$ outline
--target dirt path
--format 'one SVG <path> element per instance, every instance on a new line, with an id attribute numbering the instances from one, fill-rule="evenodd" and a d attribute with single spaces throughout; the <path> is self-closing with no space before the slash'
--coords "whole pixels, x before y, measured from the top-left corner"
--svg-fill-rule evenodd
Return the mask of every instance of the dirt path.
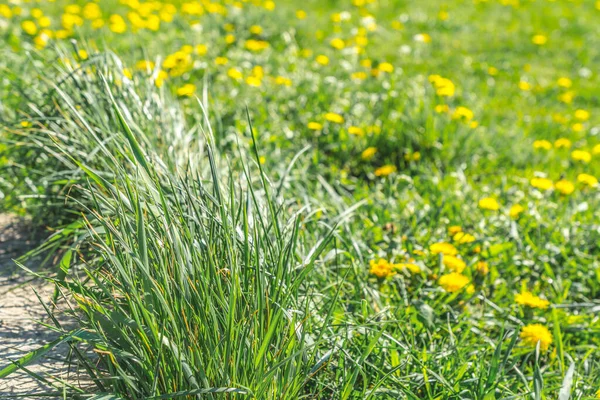
<path id="1" fill-rule="evenodd" d="M 15 360 L 51 341 L 57 337 L 36 322 L 42 320 L 47 322 L 46 314 L 42 305 L 34 294 L 35 289 L 45 301 L 49 298 L 54 288 L 38 280 L 33 280 L 15 265 L 12 259 L 21 255 L 35 245 L 27 238 L 32 236 L 26 229 L 26 224 L 14 217 L 0 214 L 0 369 L 10 364 L 10 360 Z M 36 381 L 23 371 L 18 371 L 5 378 L 0 380 L 0 399 L 19 395 L 26 398 L 30 395 L 46 394 L 56 392 L 54 388 Z M 36 362 L 28 366 L 29 371 L 39 374 L 48 373 L 66 380 L 69 379 L 63 361 L 65 348 L 55 350 Z M 30 263 L 29 267 L 36 269 L 35 263 Z"/>

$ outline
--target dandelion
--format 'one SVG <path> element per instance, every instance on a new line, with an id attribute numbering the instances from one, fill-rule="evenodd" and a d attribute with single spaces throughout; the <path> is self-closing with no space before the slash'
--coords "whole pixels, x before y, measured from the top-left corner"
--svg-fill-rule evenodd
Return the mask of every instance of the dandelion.
<path id="1" fill-rule="evenodd" d="M 439 104 L 441 105 L 436 105 L 434 109 L 435 112 L 440 114 L 443 113 L 448 113 L 449 111 L 449 106 L 445 104 Z"/>
<path id="2" fill-rule="evenodd" d="M 384 165 L 384 166 L 377 168 L 374 173 L 376 177 L 384 177 L 396 172 L 397 168 L 393 165 Z"/>
<path id="3" fill-rule="evenodd" d="M 381 258 L 377 260 L 370 260 L 370 268 L 369 270 L 370 274 L 377 276 L 379 278 L 386 278 L 390 276 L 394 273 L 393 269 L 393 265 L 386 260 Z"/>
<path id="4" fill-rule="evenodd" d="M 226 65 L 228 63 L 228 59 L 225 57 L 216 57 L 215 60 L 215 64 L 220 65 Z"/>
<path id="5" fill-rule="evenodd" d="M 447 274 L 440 277 L 438 282 L 443 289 L 451 293 L 456 292 L 466 287 L 467 293 L 473 293 L 474 289 L 472 285 L 470 285 L 470 281 L 468 277 L 457 272 L 454 272 Z"/>
<path id="6" fill-rule="evenodd" d="M 500 206 L 496 199 L 495 199 L 491 197 L 487 197 L 482 199 L 480 199 L 478 204 L 480 208 L 485 210 L 496 211 L 500 209 Z"/>
<path id="7" fill-rule="evenodd" d="M 597 178 L 593 176 L 588 174 L 582 173 L 577 176 L 577 181 L 587 186 L 592 187 L 596 187 L 598 184 L 598 180 Z"/>
<path id="8" fill-rule="evenodd" d="M 297 10 L 296 13 L 296 17 L 300 20 L 302 20 L 306 18 L 307 14 L 304 10 Z"/>
<path id="9" fill-rule="evenodd" d="M 577 109 L 574 114 L 575 118 L 581 121 L 587 121 L 590 117 L 590 112 L 586 110 L 581 109 Z"/>
<path id="10" fill-rule="evenodd" d="M 38 31 L 38 29 L 34 21 L 28 20 L 26 20 L 22 22 L 21 26 L 24 32 L 31 36 L 35 35 Z"/>
<path id="11" fill-rule="evenodd" d="M 307 125 L 308 128 L 312 130 L 321 130 L 323 127 L 324 126 L 320 123 L 316 122 L 309 122 Z"/>
<path id="12" fill-rule="evenodd" d="M 383 62 L 378 64 L 378 69 L 383 72 L 389 73 L 393 72 L 394 68 L 392 64 L 387 62 Z"/>
<path id="13" fill-rule="evenodd" d="M 554 147 L 558 149 L 562 148 L 566 148 L 566 149 L 570 148 L 572 144 L 570 140 L 566 138 L 558 138 L 554 143 Z"/>
<path id="14" fill-rule="evenodd" d="M 591 153 L 587 151 L 579 150 L 574 150 L 571 154 L 571 158 L 575 161 L 580 161 L 585 163 L 589 163 L 591 161 L 592 157 Z"/>
<path id="15" fill-rule="evenodd" d="M 550 179 L 544 178 L 532 178 L 530 182 L 531 185 L 536 188 L 542 190 L 551 190 L 553 187 L 553 183 Z"/>
<path id="16" fill-rule="evenodd" d="M 318 55 L 315 60 L 318 64 L 323 65 L 325 66 L 329 64 L 329 59 L 327 56 L 323 55 Z"/>
<path id="17" fill-rule="evenodd" d="M 335 123 L 340 124 L 344 123 L 344 119 L 342 115 L 336 113 L 330 112 L 325 114 L 324 118 L 328 121 Z"/>
<path id="18" fill-rule="evenodd" d="M 459 120 L 469 121 L 473 119 L 474 115 L 474 114 L 471 110 L 466 107 L 462 106 L 458 106 L 460 107 L 457 107 L 452 115 L 452 119 Z"/>
<path id="19" fill-rule="evenodd" d="M 563 195 L 569 195 L 574 191 L 575 187 L 573 183 L 567 180 L 564 179 L 557 181 L 554 186 L 556 187 L 554 188 Z"/>
<path id="20" fill-rule="evenodd" d="M 557 85 L 562 88 L 570 88 L 572 85 L 572 80 L 567 77 L 560 77 L 557 81 Z"/>
<path id="21" fill-rule="evenodd" d="M 177 89 L 177 95 L 180 96 L 186 96 L 188 97 L 193 95 L 196 89 L 196 87 L 194 84 L 190 84 L 188 83 Z"/>
<path id="22" fill-rule="evenodd" d="M 526 81 L 522 80 L 520 80 L 518 85 L 519 89 L 523 91 L 529 91 L 532 89 L 532 85 Z"/>
<path id="23" fill-rule="evenodd" d="M 539 149 L 548 150 L 552 149 L 552 143 L 547 140 L 537 140 L 533 142 L 533 145 L 534 149 Z"/>
<path id="24" fill-rule="evenodd" d="M 411 262 L 407 262 L 409 263 L 403 263 L 395 264 L 393 265 L 394 269 L 401 271 L 402 270 L 409 270 L 412 274 L 417 274 L 421 272 L 421 268 L 418 265 Z"/>
<path id="25" fill-rule="evenodd" d="M 462 227 L 457 225 L 453 225 L 448 227 L 448 233 L 451 235 L 455 235 L 461 232 L 462 232 Z"/>
<path id="26" fill-rule="evenodd" d="M 453 240 L 458 243 L 461 244 L 471 243 L 475 241 L 477 239 L 472 235 L 467 233 L 460 231 L 462 232 L 458 232 L 453 236 Z"/>
<path id="27" fill-rule="evenodd" d="M 598 144 L 593 147 L 592 152 L 595 155 L 600 154 L 600 144 Z"/>
<path id="28" fill-rule="evenodd" d="M 377 153 L 377 149 L 374 147 L 368 147 L 368 148 L 364 150 L 361 154 L 361 158 L 364 160 L 368 160 L 372 159 L 375 154 Z"/>
<path id="29" fill-rule="evenodd" d="M 455 246 L 449 243 L 443 242 L 439 242 L 441 243 L 435 243 L 431 245 L 430 246 L 429 248 L 432 254 L 442 254 L 446 256 L 451 255 L 449 256 L 454 256 L 458 254 L 458 251 Z"/>
<path id="30" fill-rule="evenodd" d="M 523 213 L 525 210 L 525 208 L 519 204 L 513 204 L 509 210 L 509 216 L 514 219 L 518 218 L 522 212 Z"/>
<path id="31" fill-rule="evenodd" d="M 255 76 L 250 76 L 246 78 L 246 84 L 247 84 L 252 87 L 260 87 L 262 84 L 262 82 L 260 78 Z"/>
<path id="32" fill-rule="evenodd" d="M 344 40 L 343 40 L 339 38 L 335 38 L 330 41 L 330 45 L 334 48 L 338 50 L 341 50 L 345 48 L 345 45 Z"/>
<path id="33" fill-rule="evenodd" d="M 275 83 L 278 85 L 286 86 L 290 86 L 292 85 L 292 81 L 289 78 L 281 76 L 277 76 L 275 79 Z"/>
<path id="34" fill-rule="evenodd" d="M 533 347 L 537 346 L 538 341 L 539 342 L 541 350 L 547 350 L 552 343 L 553 338 L 549 330 L 544 326 L 540 324 L 530 324 L 523 327 L 520 334 L 520 337 L 525 345 L 529 347 Z"/>
<path id="35" fill-rule="evenodd" d="M 127 27 L 125 21 L 121 16 L 117 14 L 114 14 L 109 17 L 109 28 L 112 32 L 117 33 L 123 33 L 126 31 Z"/>
<path id="36" fill-rule="evenodd" d="M 250 33 L 251 33 L 255 35 L 260 35 L 263 33 L 263 29 L 261 26 L 257 25 L 254 25 L 249 28 Z"/>
<path id="37" fill-rule="evenodd" d="M 581 123 L 576 123 L 572 125 L 571 128 L 574 132 L 582 132 L 584 129 L 584 125 Z"/>
<path id="38" fill-rule="evenodd" d="M 522 291 L 524 292 L 515 295 L 515 299 L 516 303 L 520 305 L 525 306 L 532 308 L 546 309 L 550 304 L 550 302 L 546 300 L 534 295 L 530 292 L 526 291 Z"/>
<path id="39" fill-rule="evenodd" d="M 364 135 L 364 129 L 356 126 L 350 126 L 348 129 L 348 133 L 354 135 L 360 136 Z"/>
<path id="40" fill-rule="evenodd" d="M 240 80 L 244 77 L 243 76 L 242 72 L 237 69 L 232 67 L 228 70 L 227 75 L 231 78 L 235 80 Z"/>
<path id="41" fill-rule="evenodd" d="M 559 101 L 564 102 L 562 103 L 568 104 L 572 103 L 575 96 L 575 92 L 573 91 L 568 91 L 558 96 Z"/>
<path id="42" fill-rule="evenodd" d="M 461 273 L 466 267 L 466 263 L 461 259 L 455 256 L 449 255 L 445 255 L 447 256 L 443 256 L 442 262 L 444 266 L 455 272 Z"/>
<path id="43" fill-rule="evenodd" d="M 547 43 L 548 39 L 546 36 L 539 34 L 532 36 L 532 43 L 540 46 L 544 45 Z"/>
<path id="44" fill-rule="evenodd" d="M 476 271 L 481 275 L 487 275 L 489 272 L 489 266 L 487 262 L 483 261 L 478 261 L 475 267 Z"/>
<path id="45" fill-rule="evenodd" d="M 256 52 L 262 51 L 266 49 L 270 46 L 268 42 L 262 40 L 258 40 L 250 39 L 245 41 L 245 45 L 246 49 Z"/>
<path id="46" fill-rule="evenodd" d="M 436 95 L 443 97 L 452 97 L 455 93 L 455 86 L 453 82 L 449 79 L 443 77 L 435 74 L 428 77 L 429 81 L 433 84 L 436 90 Z"/>

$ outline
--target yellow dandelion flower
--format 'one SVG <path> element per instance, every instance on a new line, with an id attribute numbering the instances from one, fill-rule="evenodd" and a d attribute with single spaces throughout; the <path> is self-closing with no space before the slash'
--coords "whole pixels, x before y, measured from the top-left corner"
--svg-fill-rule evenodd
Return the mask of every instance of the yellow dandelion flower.
<path id="1" fill-rule="evenodd" d="M 241 80 L 243 77 L 243 75 L 241 71 L 240 71 L 236 68 L 233 67 L 228 70 L 227 75 L 232 79 L 237 80 Z"/>
<path id="2" fill-rule="evenodd" d="M 378 64 L 378 69 L 383 72 L 390 73 L 394 71 L 394 68 L 392 64 L 387 62 L 383 62 Z"/>
<path id="3" fill-rule="evenodd" d="M 526 81 L 522 80 L 520 80 L 518 85 L 519 89 L 523 91 L 529 91 L 532 89 L 532 85 Z"/>
<path id="4" fill-rule="evenodd" d="M 466 287 L 467 293 L 473 293 L 474 289 L 472 285 L 470 285 L 470 281 L 468 277 L 457 272 L 454 272 L 444 275 L 439 278 L 438 282 L 443 289 L 451 293 L 456 292 Z"/>
<path id="5" fill-rule="evenodd" d="M 325 114 L 324 118 L 328 121 L 335 123 L 340 124 L 344 123 L 344 119 L 342 115 L 336 113 L 330 112 Z"/>
<path id="6" fill-rule="evenodd" d="M 590 112 L 586 110 L 581 109 L 577 109 L 574 114 L 575 118 L 582 121 L 587 121 L 590 117 Z"/>
<path id="7" fill-rule="evenodd" d="M 378 168 L 374 171 L 375 176 L 381 177 L 385 177 L 397 171 L 396 166 L 388 164 Z"/>
<path id="8" fill-rule="evenodd" d="M 472 120 L 474 116 L 474 114 L 471 110 L 466 107 L 462 106 L 458 106 L 455 110 L 452 115 L 452 119 L 459 120 L 467 121 L 467 122 Z"/>
<path id="9" fill-rule="evenodd" d="M 577 181 L 581 183 L 590 187 L 596 187 L 598 184 L 598 180 L 597 178 L 593 176 L 588 174 L 582 173 L 577 176 Z"/>
<path id="10" fill-rule="evenodd" d="M 552 343 L 553 338 L 549 330 L 544 326 L 540 324 L 530 324 L 523 327 L 520 334 L 520 337 L 525 345 L 529 347 L 536 347 L 538 342 L 540 343 L 540 350 L 547 350 Z"/>
<path id="11" fill-rule="evenodd" d="M 361 154 L 361 158 L 364 160 L 369 160 L 373 158 L 373 157 L 377 152 L 377 148 L 373 147 L 368 147 L 368 148 L 364 150 Z"/>
<path id="12" fill-rule="evenodd" d="M 579 150 L 574 150 L 571 154 L 572 159 L 576 161 L 580 161 L 585 163 L 589 163 L 591 161 L 592 157 L 591 153 L 587 151 Z"/>
<path id="13" fill-rule="evenodd" d="M 540 46 L 543 45 L 544 45 L 547 43 L 548 39 L 545 35 L 537 34 L 532 37 L 532 43 Z"/>
<path id="14" fill-rule="evenodd" d="M 557 84 L 559 87 L 566 88 L 570 88 L 572 85 L 572 80 L 567 77 L 561 77 L 557 80 Z"/>
<path id="15" fill-rule="evenodd" d="M 462 227 L 457 225 L 453 225 L 455 226 L 449 226 L 448 229 L 448 233 L 451 235 L 455 235 L 461 232 L 462 232 Z"/>
<path id="16" fill-rule="evenodd" d="M 246 84 L 247 84 L 252 87 L 260 87 L 262 84 L 262 82 L 260 78 L 255 76 L 250 76 L 246 78 Z"/>
<path id="17" fill-rule="evenodd" d="M 445 255 L 447 256 L 443 256 L 442 262 L 444 266 L 455 272 L 461 273 L 466 267 L 466 263 L 461 259 L 455 256 L 449 255 Z"/>
<path id="18" fill-rule="evenodd" d="M 253 34 L 257 35 L 261 35 L 263 33 L 263 29 L 261 26 L 257 25 L 254 25 L 250 27 L 249 31 Z"/>
<path id="19" fill-rule="evenodd" d="M 449 106 L 445 104 L 439 104 L 441 105 L 436 105 L 434 109 L 435 112 L 440 114 L 443 113 L 448 113 L 449 111 Z"/>
<path id="20" fill-rule="evenodd" d="M 525 210 L 525 208 L 519 204 L 513 204 L 509 210 L 509 216 L 514 219 L 518 218 L 522 212 L 523 213 Z"/>
<path id="21" fill-rule="evenodd" d="M 228 59 L 225 57 L 216 57 L 215 59 L 215 63 L 218 65 L 226 65 L 228 63 Z"/>
<path id="22" fill-rule="evenodd" d="M 21 26 L 24 32 L 31 36 L 35 35 L 38 31 L 38 29 L 34 21 L 28 20 L 26 20 L 21 23 Z"/>
<path id="23" fill-rule="evenodd" d="M 553 183 L 550 179 L 544 178 L 532 178 L 530 182 L 531 185 L 536 188 L 542 190 L 551 190 L 553 187 Z"/>
<path id="24" fill-rule="evenodd" d="M 546 300 L 534 295 L 530 292 L 526 291 L 522 291 L 524 292 L 515 295 L 515 302 L 520 305 L 529 307 L 534 308 L 544 309 L 549 308 L 550 302 Z"/>
<path id="25" fill-rule="evenodd" d="M 345 41 L 339 38 L 335 38 L 330 41 L 330 45 L 334 48 L 340 50 L 341 50 L 345 48 Z"/>
<path id="26" fill-rule="evenodd" d="M 572 103 L 575 96 L 575 92 L 573 91 L 568 91 L 558 96 L 559 101 L 564 102 L 562 103 L 568 104 Z"/>
<path id="27" fill-rule="evenodd" d="M 318 64 L 323 65 L 328 65 L 329 63 L 329 58 L 325 55 L 318 55 L 315 60 Z"/>
<path id="28" fill-rule="evenodd" d="M 483 261 L 478 261 L 475 267 L 477 272 L 482 275 L 487 275 L 489 272 L 489 266 L 487 262 Z"/>
<path id="29" fill-rule="evenodd" d="M 394 269 L 399 270 L 409 270 L 412 274 L 417 274 L 421 272 L 421 269 L 418 265 L 411 262 L 407 262 L 409 263 L 403 263 L 393 264 Z"/>
<path id="30" fill-rule="evenodd" d="M 573 183 L 567 180 L 564 179 L 557 181 L 554 186 L 556 187 L 554 188 L 563 195 L 570 195 L 575 189 L 575 187 Z"/>
<path id="31" fill-rule="evenodd" d="M 566 138 L 558 138 L 554 143 L 554 147 L 558 149 L 562 148 L 566 148 L 566 149 L 570 148 L 572 144 L 570 140 Z"/>
<path id="32" fill-rule="evenodd" d="M 376 260 L 370 260 L 370 268 L 369 270 L 370 274 L 377 276 L 379 278 L 386 278 L 390 276 L 394 273 L 393 269 L 393 265 L 388 262 L 387 260 L 383 259 Z"/>
<path id="33" fill-rule="evenodd" d="M 552 149 L 552 143 L 547 140 L 537 140 L 533 142 L 533 145 L 534 149 L 539 149 L 548 150 Z"/>
<path id="34" fill-rule="evenodd" d="M 301 20 L 305 19 L 307 15 L 307 13 L 303 10 L 297 10 L 296 13 L 296 17 Z"/>
<path id="35" fill-rule="evenodd" d="M 364 135 L 364 129 L 360 127 L 354 126 L 350 126 L 348 129 L 348 133 L 354 135 L 360 136 Z"/>
<path id="36" fill-rule="evenodd" d="M 188 83 L 177 89 L 177 95 L 180 96 L 188 96 L 188 97 L 193 95 L 197 87 L 193 84 Z"/>
<path id="37" fill-rule="evenodd" d="M 476 239 L 473 235 L 461 231 L 457 233 L 453 236 L 453 240 L 458 243 L 461 244 L 471 243 L 475 241 Z"/>
<path id="38" fill-rule="evenodd" d="M 449 256 L 454 256 L 458 254 L 458 252 L 457 248 L 453 245 L 449 243 L 444 242 L 441 242 L 437 243 L 431 244 L 429 248 L 432 254 L 442 254 L 446 256 L 451 255 Z"/>
<path id="39" fill-rule="evenodd" d="M 479 208 L 486 210 L 496 211 L 500 209 L 500 205 L 495 198 L 489 197 L 485 197 L 487 198 L 483 198 L 478 202 Z"/>

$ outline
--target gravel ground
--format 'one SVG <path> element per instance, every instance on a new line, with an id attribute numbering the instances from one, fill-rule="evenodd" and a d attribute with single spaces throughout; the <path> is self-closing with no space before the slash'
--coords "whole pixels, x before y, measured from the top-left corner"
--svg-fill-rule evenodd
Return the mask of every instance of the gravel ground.
<path id="1" fill-rule="evenodd" d="M 35 289 L 45 302 L 51 298 L 53 287 L 42 281 L 26 276 L 25 272 L 16 267 L 12 260 L 33 247 L 32 233 L 27 231 L 27 223 L 9 215 L 0 215 L 0 369 L 10 364 L 10 360 L 15 360 L 55 339 L 57 336 L 40 325 L 39 321 L 49 322 L 43 306 L 34 294 Z M 0 399 L 18 396 L 26 398 L 56 392 L 55 388 L 36 381 L 23 371 L 17 371 L 0 381 Z M 65 367 L 63 361 L 69 346 L 63 344 L 26 368 L 37 374 L 49 374 L 74 383 L 77 377 Z M 27 267 L 36 270 L 35 262 L 30 262 Z"/>

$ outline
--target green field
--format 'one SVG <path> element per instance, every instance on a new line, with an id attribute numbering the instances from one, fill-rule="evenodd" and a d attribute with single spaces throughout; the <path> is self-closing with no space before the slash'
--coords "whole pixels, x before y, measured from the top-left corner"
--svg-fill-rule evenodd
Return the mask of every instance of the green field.
<path id="1" fill-rule="evenodd" d="M 25 215 L 48 233 L 49 239 L 38 249 L 16 261 L 22 270 L 56 285 L 55 295 L 49 300 L 47 326 L 59 339 L 18 361 L 0 360 L 0 378 L 7 378 L 61 343 L 69 343 L 68 362 L 86 376 L 84 384 L 49 375 L 33 377 L 55 388 L 38 395 L 92 399 L 600 399 L 600 45 L 600 0 L 489 0 L 169 1 L 107 0 L 87 2 L 4 0 L 0 5 L 0 211 Z M 41 271 L 28 272 L 41 256 L 48 261 Z"/>

